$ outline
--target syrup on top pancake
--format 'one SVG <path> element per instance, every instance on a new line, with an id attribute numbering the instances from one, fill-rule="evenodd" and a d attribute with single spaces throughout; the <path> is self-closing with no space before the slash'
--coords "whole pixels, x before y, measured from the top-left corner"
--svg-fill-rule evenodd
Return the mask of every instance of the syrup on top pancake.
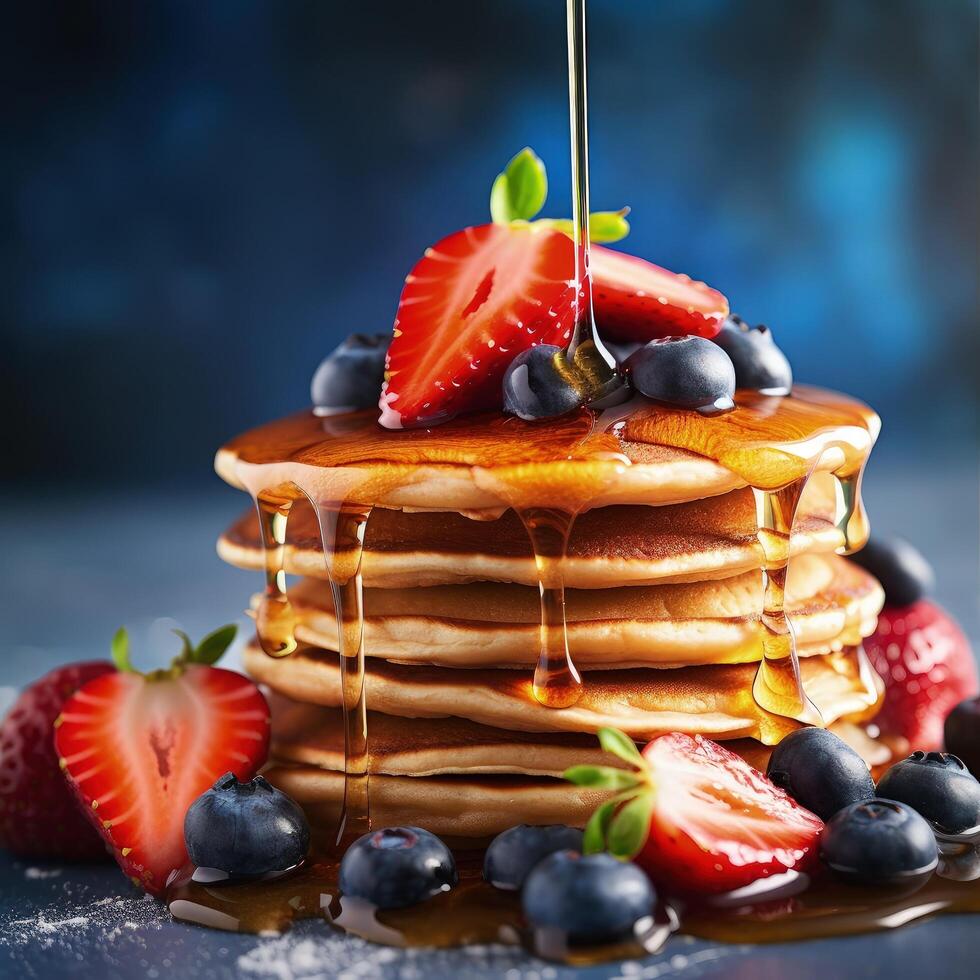
<path id="1" fill-rule="evenodd" d="M 772 490 L 803 478 L 816 468 L 850 476 L 859 472 L 881 427 L 877 415 L 858 401 L 818 389 L 798 385 L 791 396 L 775 397 L 739 390 L 734 411 L 709 418 L 695 411 L 662 408 L 641 398 L 598 416 L 587 408 L 537 424 L 498 414 L 467 416 L 430 429 L 387 431 L 378 426 L 374 411 L 320 418 L 307 411 L 238 436 L 218 452 L 214 467 L 231 484 L 255 492 L 290 483 L 316 501 L 355 499 L 362 505 L 463 511 L 554 505 L 574 511 L 615 503 L 666 504 L 715 495 L 745 485 Z"/>

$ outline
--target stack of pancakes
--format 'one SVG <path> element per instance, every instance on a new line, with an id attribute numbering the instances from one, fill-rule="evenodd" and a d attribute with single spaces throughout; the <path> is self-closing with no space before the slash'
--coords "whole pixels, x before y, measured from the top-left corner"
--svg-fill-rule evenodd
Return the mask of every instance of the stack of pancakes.
<path id="1" fill-rule="evenodd" d="M 432 481 L 376 502 L 365 533 L 362 563 L 372 819 L 378 824 L 410 823 L 453 837 L 485 837 L 517 823 L 583 823 L 597 803 L 596 796 L 559 778 L 570 764 L 613 762 L 600 754 L 594 734 L 601 725 L 614 725 L 642 742 L 666 731 L 698 733 L 723 742 L 763 768 L 769 749 L 794 723 L 768 714 L 753 701 L 752 684 L 761 653 L 762 555 L 752 490 L 711 462 L 680 452 L 644 460 L 646 494 L 656 505 L 611 502 L 580 513 L 573 526 L 563 567 L 570 653 L 584 680 L 582 697 L 571 707 L 555 709 L 537 703 L 532 692 L 533 667 L 540 653 L 538 575 L 527 533 L 516 513 L 446 493 L 444 509 L 433 509 Z M 272 779 L 306 808 L 314 823 L 333 828 L 343 793 L 344 745 L 337 630 L 316 515 L 303 498 L 293 505 L 283 554 L 301 647 L 289 657 L 274 660 L 253 643 L 246 652 L 246 669 L 270 690 L 273 712 Z M 845 542 L 835 520 L 835 489 L 828 473 L 816 473 L 805 490 L 792 539 L 786 606 L 795 627 L 804 687 L 829 726 L 872 716 L 880 692 L 870 689 L 854 647 L 874 629 L 883 598 L 878 582 L 837 553 Z M 258 521 L 250 512 L 221 536 L 218 553 L 229 563 L 244 568 L 264 568 Z M 218 454 L 217 471 L 240 487 L 233 447 Z"/>

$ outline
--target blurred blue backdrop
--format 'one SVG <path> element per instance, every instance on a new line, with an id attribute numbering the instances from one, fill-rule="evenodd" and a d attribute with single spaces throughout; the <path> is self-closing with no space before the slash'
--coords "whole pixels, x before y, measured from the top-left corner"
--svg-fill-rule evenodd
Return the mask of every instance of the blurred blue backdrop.
<path id="1" fill-rule="evenodd" d="M 0 394 L 13 443 L 2 461 L 9 480 L 33 486 L 204 483 L 216 445 L 242 428 L 305 405 L 314 365 L 349 331 L 389 328 L 403 277 L 425 246 L 461 226 L 486 220 L 490 181 L 513 152 L 530 143 L 551 168 L 550 215 L 569 213 L 564 18 L 562 0 L 291 2 L 152 0 L 130 3 L 69 0 L 8 5 L 0 44 L 5 100 L 0 178 L 2 221 Z M 594 207 L 633 206 L 629 250 L 720 287 L 745 318 L 768 323 L 792 358 L 798 378 L 845 389 L 875 404 L 886 420 L 880 453 L 976 456 L 977 4 L 961 0 L 590 0 L 590 70 Z"/>

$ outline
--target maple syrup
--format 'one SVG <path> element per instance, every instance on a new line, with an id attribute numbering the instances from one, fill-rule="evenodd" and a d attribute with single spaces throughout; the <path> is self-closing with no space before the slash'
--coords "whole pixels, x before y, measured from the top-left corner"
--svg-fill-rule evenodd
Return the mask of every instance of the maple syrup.
<path id="1" fill-rule="evenodd" d="M 673 932 L 719 941 L 764 943 L 847 935 L 893 928 L 943 913 L 980 912 L 980 852 L 971 849 L 943 859 L 937 872 L 896 887 L 872 888 L 841 882 L 827 872 L 814 877 L 791 872 L 736 892 L 696 902 L 670 897 L 661 900 L 654 916 L 637 924 L 633 934 L 614 942 L 589 946 L 572 943 L 560 930 L 530 930 L 523 917 L 518 894 L 493 887 L 482 879 L 480 853 L 458 851 L 459 885 L 411 908 L 379 911 L 366 902 L 341 896 L 337 887 L 337 859 L 313 856 L 302 868 L 274 880 L 209 884 L 192 881 L 189 869 L 168 888 L 167 902 L 175 919 L 219 929 L 256 933 L 282 932 L 301 919 L 320 918 L 341 931 L 384 945 L 442 947 L 495 943 L 521 945 L 543 958 L 579 965 L 639 957 L 658 951 Z"/>

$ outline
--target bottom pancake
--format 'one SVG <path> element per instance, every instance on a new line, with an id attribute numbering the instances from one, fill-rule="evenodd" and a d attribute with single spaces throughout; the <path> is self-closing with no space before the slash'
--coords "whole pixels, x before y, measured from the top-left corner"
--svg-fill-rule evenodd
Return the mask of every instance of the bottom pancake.
<path id="1" fill-rule="evenodd" d="M 508 828 L 522 823 L 542 825 L 559 823 L 582 827 L 607 794 L 578 787 L 559 779 L 494 776 L 473 777 L 465 776 L 418 777 L 375 775 L 370 778 L 371 821 L 373 826 L 419 826 L 443 837 L 488 838 Z M 269 781 L 294 799 L 306 812 L 315 836 L 332 833 L 337 828 L 344 789 L 343 773 L 310 767 L 275 764 L 263 773 Z"/>
<path id="2" fill-rule="evenodd" d="M 386 714 L 412 718 L 457 717 L 508 731 L 592 733 L 604 725 L 615 726 L 641 741 L 672 730 L 719 739 L 752 738 L 770 745 L 775 743 L 797 724 L 770 714 L 757 705 L 751 693 L 757 666 L 750 664 L 703 666 L 669 670 L 639 669 L 589 672 L 579 701 L 571 707 L 551 709 L 533 699 L 531 672 L 507 670 L 463 670 L 415 665 L 407 666 L 372 660 L 366 664 L 365 682 L 369 708 Z M 876 709 L 883 689 L 879 678 L 867 676 L 857 651 L 850 648 L 838 653 L 806 658 L 799 665 L 805 690 L 827 724 L 871 716 Z M 305 646 L 287 658 L 273 660 L 252 644 L 245 652 L 245 668 L 256 680 L 293 699 L 335 708 L 341 704 L 340 672 L 337 654 Z"/>
<path id="3" fill-rule="evenodd" d="M 400 759 L 388 751 L 379 754 L 372 741 L 372 773 L 369 784 L 371 818 L 374 826 L 418 825 L 443 837 L 488 838 L 517 824 L 565 824 L 582 827 L 606 794 L 577 786 L 555 777 L 466 773 L 459 775 L 390 774 L 377 768 L 401 768 L 412 753 Z M 308 814 L 314 834 L 329 839 L 336 833 L 344 789 L 342 740 L 340 749 L 331 751 L 327 742 L 315 756 L 323 763 L 333 763 L 334 769 L 283 760 L 281 753 L 288 745 L 278 740 L 281 712 L 273 721 L 277 759 L 264 775 L 298 802 Z M 865 756 L 876 775 L 892 759 L 887 747 L 872 740 L 857 726 L 839 725 L 834 730 Z M 744 739 L 725 743 L 751 765 L 764 773 L 771 749 L 755 741 Z M 432 720 L 407 722 L 403 719 L 390 719 L 413 745 L 435 737 L 419 732 L 425 729 L 440 730 Z M 570 740 L 581 736 L 561 736 L 569 744 L 570 764 L 591 762 L 616 765 L 616 759 L 593 748 L 581 754 Z M 445 752 L 461 750 L 461 757 L 442 760 L 446 766 L 466 763 L 467 739 L 457 731 L 458 744 L 445 746 Z M 374 735 L 381 736 L 381 715 L 373 715 Z M 589 736 L 587 740 L 595 746 L 596 738 Z"/>

